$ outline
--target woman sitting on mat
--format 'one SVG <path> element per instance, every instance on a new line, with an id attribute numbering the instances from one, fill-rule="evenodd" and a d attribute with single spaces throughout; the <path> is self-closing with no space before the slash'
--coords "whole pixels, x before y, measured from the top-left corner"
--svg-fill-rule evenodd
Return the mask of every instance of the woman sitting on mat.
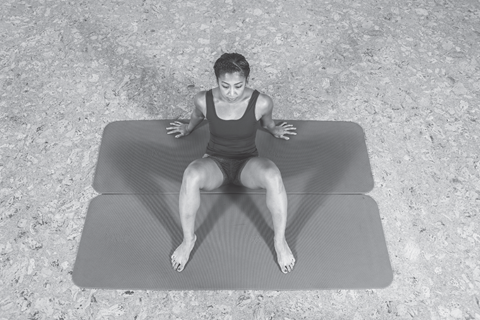
<path id="1" fill-rule="evenodd" d="M 247 87 L 250 68 L 244 56 L 236 53 L 225 53 L 215 62 L 214 69 L 217 80 L 218 88 L 200 92 L 194 98 L 194 107 L 189 124 L 184 124 L 178 121 L 171 123 L 172 127 L 166 128 L 169 134 L 177 134 L 175 138 L 186 136 L 206 117 L 209 121 L 210 139 L 204 156 L 190 163 L 184 172 L 179 198 L 179 210 L 184 240 L 171 256 L 172 267 L 180 273 L 186 264 L 196 241 L 194 230 L 195 217 L 200 204 L 200 189 L 212 190 L 229 183 L 255 189 L 260 188 L 266 189 L 266 204 L 272 215 L 274 228 L 274 244 L 278 263 L 282 272 L 286 273 L 291 271 L 295 263 L 295 259 L 285 239 L 285 233 L 287 218 L 287 196 L 279 169 L 270 159 L 259 157 L 255 142 L 257 123 L 260 119 L 262 126 L 278 138 L 288 140 L 288 135 L 295 135 L 296 128 L 285 123 L 276 126 L 272 118 L 273 102 L 269 96 Z"/>

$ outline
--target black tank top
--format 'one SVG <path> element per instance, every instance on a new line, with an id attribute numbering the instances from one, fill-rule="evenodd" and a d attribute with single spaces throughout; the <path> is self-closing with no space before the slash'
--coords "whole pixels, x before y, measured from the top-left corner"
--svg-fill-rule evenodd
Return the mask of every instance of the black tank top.
<path id="1" fill-rule="evenodd" d="M 241 159 L 259 155 L 255 143 L 256 133 L 258 126 L 258 122 L 255 116 L 255 107 L 257 99 L 260 93 L 256 90 L 253 92 L 244 115 L 239 120 L 224 120 L 219 118 L 216 112 L 213 97 L 212 90 L 208 90 L 206 94 L 207 118 L 210 130 L 210 139 L 205 152 L 210 155 L 233 159 Z"/>

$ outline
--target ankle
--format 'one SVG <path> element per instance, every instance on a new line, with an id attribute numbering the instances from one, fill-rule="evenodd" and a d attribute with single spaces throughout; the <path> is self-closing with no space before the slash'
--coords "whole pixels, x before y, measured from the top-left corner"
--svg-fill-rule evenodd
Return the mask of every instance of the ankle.
<path id="1" fill-rule="evenodd" d="M 187 236 L 185 234 L 183 240 L 185 243 L 193 243 L 196 239 L 196 235 L 194 234 L 190 235 Z"/>

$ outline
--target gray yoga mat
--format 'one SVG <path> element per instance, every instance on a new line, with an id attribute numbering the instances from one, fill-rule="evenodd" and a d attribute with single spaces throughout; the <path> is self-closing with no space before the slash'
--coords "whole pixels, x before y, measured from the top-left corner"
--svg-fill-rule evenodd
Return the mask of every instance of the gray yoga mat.
<path id="1" fill-rule="evenodd" d="M 292 273 L 282 274 L 277 264 L 273 243 L 272 219 L 266 206 L 264 194 L 201 194 L 201 205 L 197 214 L 196 225 L 197 243 L 184 270 L 180 273 L 172 270 L 170 256 L 183 239 L 178 214 L 178 195 L 165 194 L 161 195 L 100 195 L 90 202 L 73 272 L 75 285 L 86 288 L 165 290 L 296 290 L 384 288 L 390 284 L 393 276 L 377 205 L 370 197 L 363 195 L 338 195 L 288 194 L 289 205 L 286 237 L 297 261 Z"/>
<path id="2" fill-rule="evenodd" d="M 204 121 L 188 136 L 177 139 L 172 135 L 168 135 L 166 129 L 173 120 L 139 120 L 114 122 L 107 125 L 103 134 L 93 186 L 97 192 L 105 194 L 132 194 L 179 193 L 183 172 L 190 162 L 203 156 L 209 139 L 208 121 Z M 373 180 L 363 130 L 358 124 L 351 122 L 306 121 L 293 120 L 285 120 L 297 128 L 297 134 L 288 141 L 276 138 L 262 128 L 257 131 L 256 143 L 260 156 L 271 159 L 280 168 L 287 193 L 361 194 L 371 191 L 373 187 Z M 232 185 L 222 187 L 206 193 L 265 193 L 263 189 L 253 190 Z M 284 121 L 278 119 L 277 124 Z"/>

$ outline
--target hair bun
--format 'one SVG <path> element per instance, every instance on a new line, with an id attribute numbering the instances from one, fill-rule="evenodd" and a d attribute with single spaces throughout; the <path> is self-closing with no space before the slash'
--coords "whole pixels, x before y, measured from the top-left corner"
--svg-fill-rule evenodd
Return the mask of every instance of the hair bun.
<path id="1" fill-rule="evenodd" d="M 233 73 L 238 72 L 247 79 L 248 79 L 250 71 L 249 63 L 247 61 L 244 56 L 238 53 L 225 53 L 214 63 L 214 69 L 217 80 L 222 75 L 228 73 Z"/>

